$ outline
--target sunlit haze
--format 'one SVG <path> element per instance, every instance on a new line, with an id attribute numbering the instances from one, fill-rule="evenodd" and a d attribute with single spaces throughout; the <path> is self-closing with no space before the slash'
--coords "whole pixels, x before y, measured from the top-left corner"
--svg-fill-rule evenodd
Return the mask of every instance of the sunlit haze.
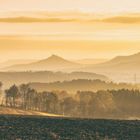
<path id="1" fill-rule="evenodd" d="M 59 10 L 63 11 L 64 10 L 77 10 L 86 11 L 101 12 L 105 12 L 109 13 L 114 12 L 139 12 L 140 2 L 139 0 L 101 0 L 23 0 L 0 0 L 0 10 L 3 11 L 13 11 L 20 10 L 24 11 L 29 10 L 27 11 L 38 10 L 55 10 L 55 11 Z"/>
<path id="2" fill-rule="evenodd" d="M 92 58 L 102 58 L 100 59 L 108 58 L 112 58 L 119 55 L 129 55 L 140 51 L 140 9 L 139 11 L 140 4 L 139 0 L 98 0 L 27 0 L 0 0 L 0 57 L 1 61 L 11 59 L 21 59 L 25 58 L 32 59 L 39 59 L 46 58 L 53 54 L 59 55 L 65 58 L 71 59 Z"/>
<path id="3" fill-rule="evenodd" d="M 0 140 L 7 140 L 11 139 L 19 140 L 23 139 L 42 140 L 65 140 L 93 140 L 97 139 L 104 140 L 136 140 L 140 139 L 140 0 L 0 0 Z"/>

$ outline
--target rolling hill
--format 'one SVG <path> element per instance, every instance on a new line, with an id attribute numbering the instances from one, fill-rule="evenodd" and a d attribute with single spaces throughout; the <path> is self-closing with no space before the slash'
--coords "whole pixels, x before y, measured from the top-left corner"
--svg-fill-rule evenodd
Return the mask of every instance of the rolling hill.
<path id="1" fill-rule="evenodd" d="M 121 82 L 134 82 L 134 75 L 137 74 L 137 79 L 138 81 L 136 82 L 140 81 L 139 77 L 140 73 L 140 53 L 137 53 L 132 55 L 126 56 L 118 56 L 109 61 L 108 61 L 104 63 L 93 65 L 88 66 L 81 70 L 88 72 L 98 72 L 98 73 L 106 75 L 113 79 L 113 80 Z"/>
<path id="2" fill-rule="evenodd" d="M 124 72 L 122 71 L 127 72 L 139 72 L 140 68 L 140 53 L 136 53 L 138 54 L 134 54 L 129 56 L 118 56 L 109 61 L 108 61 L 104 63 L 99 64 L 90 66 L 86 68 L 89 69 L 87 68 L 91 69 L 92 72 L 92 70 L 107 71 L 105 70 L 109 71 Z"/>
<path id="3" fill-rule="evenodd" d="M 51 92 L 52 91 L 66 91 L 70 93 L 76 93 L 78 91 L 93 91 L 95 92 L 101 90 L 111 90 L 115 89 L 113 90 L 124 89 L 131 89 L 129 90 L 136 88 L 133 84 L 117 83 L 109 82 L 109 81 L 107 82 L 99 80 L 92 80 L 82 79 L 78 79 L 76 80 L 67 81 L 59 82 L 60 81 L 49 83 L 41 83 L 39 82 L 29 83 L 30 87 L 37 90 L 39 92 L 46 91 L 46 90 Z M 139 85 L 137 85 L 138 90 L 139 89 Z"/>
<path id="4" fill-rule="evenodd" d="M 67 80 L 67 81 L 75 79 L 81 79 L 79 78 L 86 79 L 92 79 L 90 80 L 99 79 L 104 81 L 108 81 L 109 79 L 109 78 L 103 75 L 95 74 L 96 73 L 81 72 L 77 72 L 67 73 L 59 72 L 43 71 L 40 71 L 36 72 L 0 72 L 0 81 L 2 81 L 4 87 L 8 87 L 14 84 L 19 84 L 33 82 L 41 82 L 45 83 L 48 82 L 63 81 Z"/>
<path id="5" fill-rule="evenodd" d="M 8 71 L 49 71 L 61 71 L 66 72 L 79 71 L 95 73 L 101 74 L 111 78 L 111 80 L 115 81 L 116 82 L 140 82 L 140 59 L 140 53 L 137 53 L 132 55 L 126 56 L 118 56 L 110 60 L 103 63 L 95 64 L 82 64 L 66 60 L 58 56 L 54 55 L 46 59 L 38 61 L 33 63 L 27 64 L 14 65 L 9 67 L 4 68 L 3 70 Z M 136 75 L 136 79 L 134 79 L 134 75 Z M 80 77 L 81 79 L 83 78 L 81 77 Z"/>
<path id="6" fill-rule="evenodd" d="M 51 56 L 46 59 L 45 59 L 35 62 L 27 64 L 22 64 L 14 65 L 7 67 L 6 67 L 1 70 L 12 71 L 47 71 L 45 70 L 52 71 L 61 71 L 69 69 L 74 69 L 79 68 L 83 65 L 77 63 L 66 60 L 61 57 L 54 55 Z"/>
<path id="7" fill-rule="evenodd" d="M 139 53 L 128 56 L 118 56 L 110 60 L 103 63 L 95 64 L 90 64 L 86 65 L 66 60 L 61 57 L 54 55 L 51 56 L 46 59 L 27 64 L 22 64 L 14 65 L 4 68 L 3 69 L 3 70 L 10 71 L 46 71 L 66 71 L 64 72 L 71 71 L 77 71 L 83 70 L 89 72 L 96 72 L 96 73 L 104 71 L 105 72 L 131 72 L 135 73 L 139 72 L 140 66 L 140 53 Z"/>

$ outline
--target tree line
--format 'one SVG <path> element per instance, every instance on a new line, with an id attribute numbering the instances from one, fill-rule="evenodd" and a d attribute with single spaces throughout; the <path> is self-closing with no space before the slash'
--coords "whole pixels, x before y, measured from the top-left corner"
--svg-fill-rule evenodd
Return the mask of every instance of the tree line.
<path id="1" fill-rule="evenodd" d="M 20 86 L 14 85 L 4 91 L 4 95 L 3 100 L 1 105 L 8 107 L 15 108 L 19 108 L 25 110 L 31 110 L 58 114 L 73 117 L 99 118 L 118 118 L 127 117 L 131 116 L 140 117 L 140 91 L 132 89 L 132 90 L 125 89 L 115 90 L 100 90 L 96 92 L 90 91 L 78 91 L 74 96 L 66 92 L 68 91 L 55 91 L 49 92 L 47 91 L 39 92 L 29 86 L 29 84 L 21 84 Z M 0 90 L 2 86 L 2 83 L 0 83 Z"/>

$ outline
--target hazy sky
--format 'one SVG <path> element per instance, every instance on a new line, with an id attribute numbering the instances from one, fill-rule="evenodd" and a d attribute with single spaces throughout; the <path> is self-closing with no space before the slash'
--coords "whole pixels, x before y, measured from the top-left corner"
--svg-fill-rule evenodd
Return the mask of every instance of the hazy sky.
<path id="1" fill-rule="evenodd" d="M 115 12 L 139 12 L 140 10 L 140 0 L 0 0 L 0 10 L 3 11 L 20 10 L 26 11 L 27 10 L 79 10 L 86 11 L 103 12 L 108 12 L 106 13 Z"/>
<path id="2" fill-rule="evenodd" d="M 43 39 L 45 40 L 29 39 L 24 39 L 15 37 L 11 37 L 7 38 L 0 38 L 0 55 L 1 61 L 9 59 L 44 59 L 53 54 L 58 55 L 65 58 L 70 59 L 92 58 L 112 58 L 119 55 L 130 55 L 135 53 L 140 52 L 140 42 L 139 40 L 135 41 L 111 40 L 51 40 Z"/>
<path id="3" fill-rule="evenodd" d="M 111 22 L 60 22 L 56 21 L 55 22 L 37 23 L 29 23 L 19 22 L 15 23 L 9 22 L 0 22 L 0 60 L 12 59 L 21 58 L 19 59 L 27 58 L 38 59 L 45 58 L 52 54 L 60 55 L 61 56 L 67 58 L 111 58 L 118 55 L 127 55 L 135 53 L 140 52 L 140 0 L 0 0 L 0 16 L 4 15 L 5 17 L 5 12 L 16 11 L 23 11 L 21 16 L 25 16 L 25 10 L 26 12 L 26 16 L 29 15 L 30 11 L 65 11 L 65 16 L 70 12 L 66 12 L 66 11 L 73 10 L 72 15 L 76 15 L 76 11 L 90 12 L 104 14 L 109 15 L 112 13 L 116 13 L 124 16 L 124 12 L 126 17 L 120 18 L 113 18 Z M 92 20 L 94 14 L 91 14 L 91 20 Z M 14 12 L 17 13 L 20 15 L 20 12 Z M 44 12 L 39 12 L 40 14 L 44 13 Z M 122 24 L 122 19 L 124 21 Z M 45 13 L 45 15 L 49 16 Z"/>

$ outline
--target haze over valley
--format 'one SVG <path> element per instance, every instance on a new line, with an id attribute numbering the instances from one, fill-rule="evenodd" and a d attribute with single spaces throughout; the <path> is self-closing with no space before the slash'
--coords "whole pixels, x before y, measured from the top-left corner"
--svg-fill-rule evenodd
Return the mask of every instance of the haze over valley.
<path id="1" fill-rule="evenodd" d="M 5 140 L 138 140 L 140 137 L 140 46 L 140 0 L 47 0 L 0 0 L 0 139 Z"/>
<path id="2" fill-rule="evenodd" d="M 86 72 L 95 73 L 99 74 L 104 75 L 109 79 L 115 82 L 121 82 L 134 83 L 137 79 L 136 83 L 140 81 L 139 73 L 139 65 L 140 53 L 136 53 L 128 56 L 117 56 L 110 60 L 104 60 L 100 59 L 101 61 L 93 63 L 92 64 L 93 59 L 89 59 L 76 60 L 68 60 L 56 55 L 53 55 L 45 59 L 39 60 L 23 60 L 23 64 L 21 60 L 16 60 L 15 65 L 12 65 L 13 61 L 12 60 L 10 65 L 10 62 L 6 67 L 2 67 L 1 65 L 1 71 L 6 72 L 21 72 L 34 71 L 32 72 L 41 71 L 51 71 L 56 72 L 58 71 L 68 73 L 76 71 L 77 72 Z M 38 82 L 44 82 L 42 81 L 35 81 Z M 88 60 L 85 64 L 85 60 L 87 61 Z M 17 62 L 21 62 L 21 64 L 19 63 Z M 33 81 L 29 81 L 27 82 L 31 82 Z M 95 61 L 97 60 L 95 59 L 94 59 Z M 82 75 L 81 78 L 82 80 Z M 56 81 L 58 80 L 57 78 Z M 135 78 L 136 75 L 136 79 Z"/>
<path id="3" fill-rule="evenodd" d="M 33 112 L 33 114 L 41 114 L 42 110 L 47 110 L 50 114 L 63 115 L 61 108 L 64 104 L 66 110 L 63 110 L 66 116 L 81 117 L 87 117 L 94 118 L 92 117 L 105 118 L 121 118 L 126 119 L 131 118 L 139 118 L 138 103 L 139 93 L 140 88 L 139 79 L 139 63 L 140 53 L 130 55 L 126 56 L 117 56 L 109 60 L 99 59 L 103 61 L 96 63 L 92 63 L 94 59 L 82 59 L 77 61 L 76 58 L 71 59 L 66 59 L 60 56 L 56 55 L 52 55 L 45 59 L 36 60 L 34 59 L 26 59 L 22 60 L 18 59 L 16 60 L 6 61 L 6 64 L 2 63 L 1 68 L 0 77 L 1 83 L 1 87 L 3 87 L 3 93 L 1 96 L 1 104 L 4 106 L 10 107 L 15 106 L 13 107 L 21 106 L 21 109 L 37 111 L 39 112 Z M 48 93 L 50 96 L 50 103 L 54 100 L 57 102 L 52 105 L 57 107 L 54 111 L 53 108 L 44 108 L 45 100 L 47 100 Z M 90 111 L 93 105 L 95 107 L 96 116 L 91 110 L 92 113 L 86 112 L 86 114 L 81 110 L 83 102 L 84 102 L 86 110 Z M 135 102 L 136 106 L 134 107 L 136 111 L 129 110 L 133 106 L 126 107 L 128 102 Z M 127 98 L 126 105 L 118 100 L 121 98 L 124 98 L 124 94 Z M 14 95 L 12 95 L 14 90 L 18 95 L 14 101 L 12 99 Z M 134 94 L 133 100 L 129 100 L 129 95 Z M 22 92 L 26 94 L 27 97 L 22 97 L 21 94 Z M 36 108 L 34 105 L 34 100 L 37 100 Z M 130 112 L 134 112 L 134 115 L 130 116 Z M 33 96 L 28 99 L 28 94 Z M 92 104 L 92 100 L 94 97 L 94 104 Z M 68 106 L 70 109 L 67 113 L 67 108 Z M 40 102 L 43 105 L 40 109 Z M 78 104 L 80 104 L 81 109 L 79 109 Z M 75 110 L 71 109 L 75 106 Z M 25 113 L 29 114 L 32 112 L 27 112 Z M 88 62 L 85 64 L 85 60 Z M 23 107 L 22 104 L 26 104 Z M 90 107 L 87 106 L 88 103 Z M 119 104 L 121 103 L 121 107 Z"/>
<path id="4" fill-rule="evenodd" d="M 5 140 L 98 140 L 140 140 L 140 45 L 140 0 L 48 0 L 0 0 L 0 139 Z"/>

